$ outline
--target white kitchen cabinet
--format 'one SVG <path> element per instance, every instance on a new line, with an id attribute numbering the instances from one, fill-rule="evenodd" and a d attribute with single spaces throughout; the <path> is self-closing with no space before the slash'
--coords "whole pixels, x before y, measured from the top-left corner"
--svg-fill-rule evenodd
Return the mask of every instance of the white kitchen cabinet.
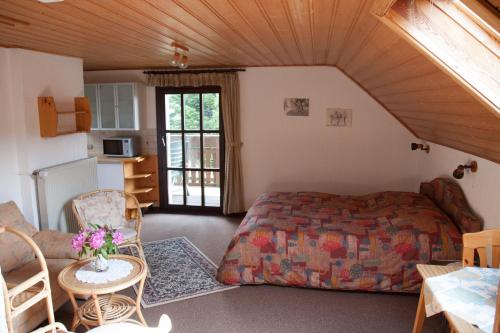
<path id="1" fill-rule="evenodd" d="M 93 117 L 95 117 L 92 122 L 92 130 L 139 130 L 139 107 L 140 109 L 139 96 L 140 84 L 136 83 L 98 83 L 96 84 L 85 84 L 85 96 L 89 98 L 91 105 Z"/>

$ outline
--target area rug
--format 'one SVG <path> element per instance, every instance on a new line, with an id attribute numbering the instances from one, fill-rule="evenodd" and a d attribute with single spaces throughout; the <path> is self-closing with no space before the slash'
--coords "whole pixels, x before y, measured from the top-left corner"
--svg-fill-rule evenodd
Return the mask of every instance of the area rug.
<path id="1" fill-rule="evenodd" d="M 151 272 L 151 278 L 146 279 L 144 290 L 141 302 L 144 308 L 147 308 L 196 297 L 237 288 L 239 286 L 228 286 L 216 281 L 217 266 L 205 255 L 185 237 L 178 237 L 169 239 L 145 243 L 143 243 L 143 247 L 148 265 Z M 134 286 L 135 291 L 137 292 L 137 286 Z"/>

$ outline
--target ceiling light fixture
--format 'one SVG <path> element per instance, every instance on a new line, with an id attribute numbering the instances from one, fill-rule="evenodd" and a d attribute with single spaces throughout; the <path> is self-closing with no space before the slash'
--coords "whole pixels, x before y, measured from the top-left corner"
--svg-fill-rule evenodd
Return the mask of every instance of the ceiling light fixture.
<path id="1" fill-rule="evenodd" d="M 177 67 L 181 69 L 184 69 L 188 67 L 188 55 L 189 49 L 186 47 L 176 42 L 172 42 L 171 46 L 174 48 L 174 53 L 170 62 L 171 65 Z"/>

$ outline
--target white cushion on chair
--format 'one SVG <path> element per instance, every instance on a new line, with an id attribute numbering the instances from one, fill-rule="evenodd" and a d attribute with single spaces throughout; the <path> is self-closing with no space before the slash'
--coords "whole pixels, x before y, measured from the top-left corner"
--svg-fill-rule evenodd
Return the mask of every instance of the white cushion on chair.
<path id="1" fill-rule="evenodd" d="M 118 230 L 122 233 L 125 240 L 135 239 L 137 234 L 136 230 L 131 228 L 118 228 Z"/>
<path id="2" fill-rule="evenodd" d="M 125 197 L 120 192 L 114 191 L 109 192 L 100 192 L 83 199 L 76 199 L 73 201 L 80 217 L 85 223 L 89 223 L 103 225 L 109 225 L 115 228 L 118 228 L 126 224 L 125 213 L 126 204 Z"/>

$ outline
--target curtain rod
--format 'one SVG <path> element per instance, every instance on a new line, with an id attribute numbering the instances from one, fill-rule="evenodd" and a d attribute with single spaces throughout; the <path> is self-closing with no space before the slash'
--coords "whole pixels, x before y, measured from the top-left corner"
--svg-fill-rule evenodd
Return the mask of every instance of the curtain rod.
<path id="1" fill-rule="evenodd" d="M 155 70 L 145 71 L 142 73 L 147 74 L 190 74 L 211 73 L 216 73 L 235 72 L 246 71 L 246 69 L 242 68 L 228 68 L 226 69 L 200 69 L 182 70 L 178 70 L 174 69 L 170 70 L 169 69 L 165 70 Z"/>

